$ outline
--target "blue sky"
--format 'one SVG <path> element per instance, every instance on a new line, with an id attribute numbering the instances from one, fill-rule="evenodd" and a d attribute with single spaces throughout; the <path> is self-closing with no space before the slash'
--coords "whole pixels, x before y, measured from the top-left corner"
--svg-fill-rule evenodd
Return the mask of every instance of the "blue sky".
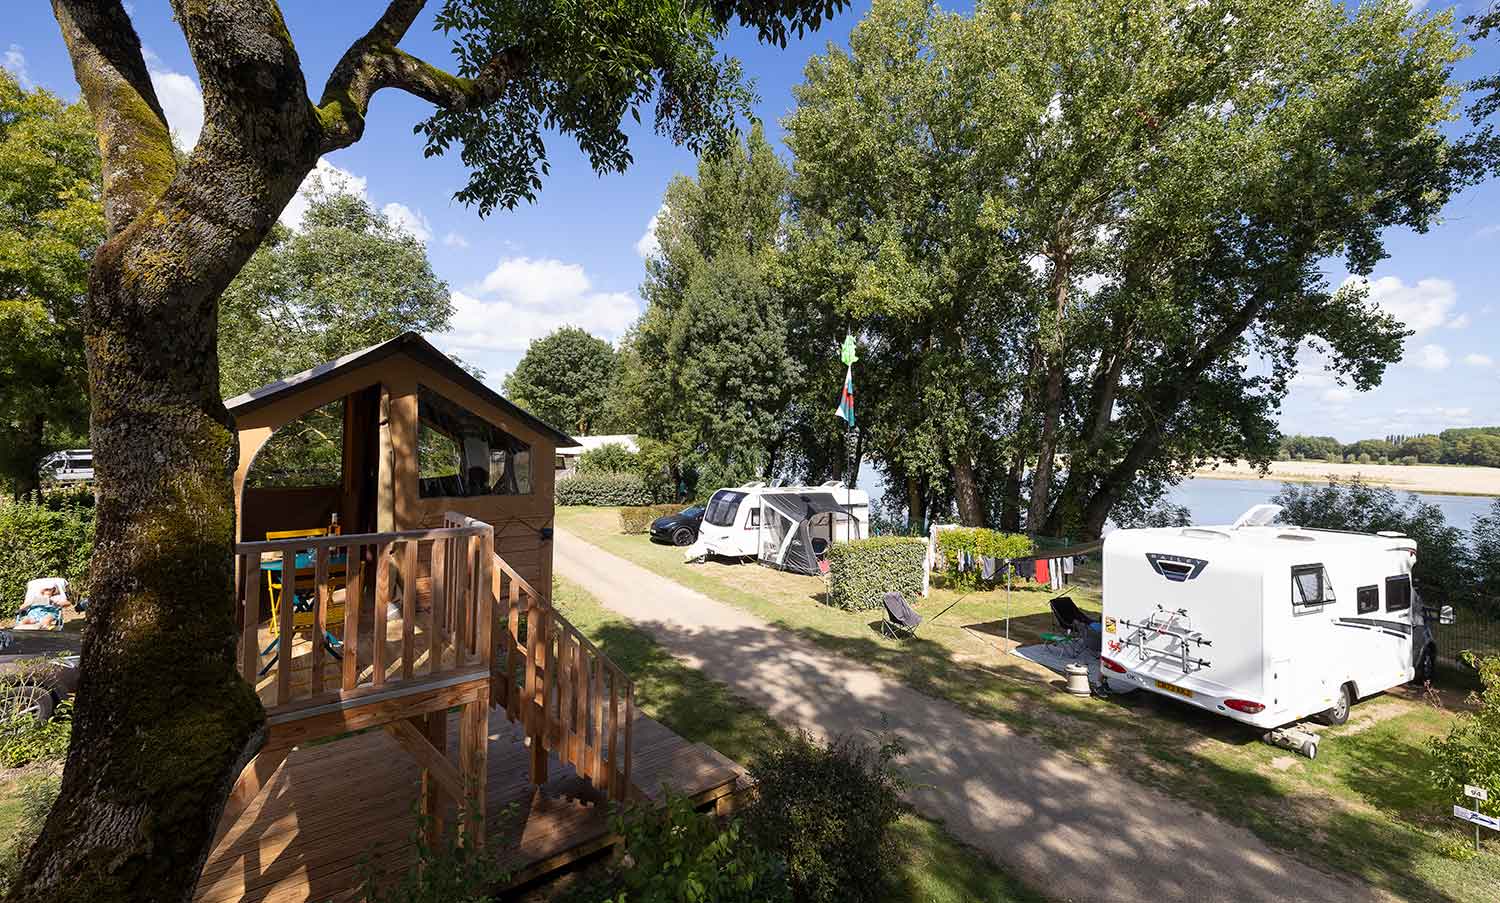
<path id="1" fill-rule="evenodd" d="M 494 385 L 513 367 L 528 341 L 562 324 L 579 325 L 613 341 L 639 313 L 644 237 L 670 177 L 693 170 L 692 156 L 640 126 L 631 131 L 635 165 L 624 175 L 596 176 L 568 140 L 548 142 L 552 171 L 535 205 L 482 218 L 451 199 L 466 177 L 456 155 L 428 160 L 410 126 L 426 116 L 426 104 L 400 92 L 377 94 L 363 141 L 325 159 L 323 174 L 345 182 L 425 238 L 436 270 L 452 287 L 458 312 L 454 332 L 437 340 L 484 369 Z M 1500 180 L 1493 180 L 1452 200 L 1441 225 L 1424 235 L 1394 229 L 1388 236 L 1389 257 L 1373 273 L 1373 296 L 1415 330 L 1402 363 L 1389 369 L 1382 386 L 1359 394 L 1335 385 L 1312 359 L 1283 407 L 1284 430 L 1333 435 L 1346 441 L 1396 432 L 1411 434 L 1453 426 L 1500 423 Z M 760 46 L 748 32 L 735 32 L 724 49 L 742 59 L 761 96 L 757 111 L 773 141 L 780 141 L 779 119 L 792 108 L 791 92 L 807 59 L 831 41 L 841 44 L 870 5 L 862 0 L 820 31 L 782 49 Z M 201 103 L 190 59 L 166 0 L 132 0 L 131 7 L 164 106 L 178 135 L 190 142 L 201 123 Z M 314 96 L 344 48 L 373 22 L 385 2 L 281 2 Z M 29 82 L 73 99 L 79 93 L 48 2 L 22 0 L 0 40 L 0 63 Z M 449 59 L 447 41 L 432 30 L 430 9 L 402 46 L 441 65 Z M 1500 42 L 1491 39 L 1460 66 L 1459 79 L 1500 70 Z M 1469 0 L 1456 5 L 1461 16 L 1478 5 Z"/>

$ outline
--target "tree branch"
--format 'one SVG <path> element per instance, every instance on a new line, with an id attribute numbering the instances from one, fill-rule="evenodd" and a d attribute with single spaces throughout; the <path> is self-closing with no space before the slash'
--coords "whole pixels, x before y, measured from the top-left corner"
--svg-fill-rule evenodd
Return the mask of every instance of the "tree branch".
<path id="1" fill-rule="evenodd" d="M 526 56 L 520 48 L 511 48 L 493 58 L 476 80 L 456 76 L 396 47 L 424 5 L 426 0 L 393 0 L 371 30 L 349 47 L 331 73 L 319 103 L 319 114 L 324 126 L 324 152 L 351 145 L 361 138 L 370 99 L 382 88 L 398 88 L 444 109 L 457 109 L 486 103 L 499 97 L 505 86 L 525 66 Z"/>
<path id="2" fill-rule="evenodd" d="M 176 167 L 168 124 L 151 83 L 138 38 L 121 0 L 90 2 L 83 0 L 53 0 L 54 13 L 69 53 L 78 82 L 95 121 L 101 157 L 104 213 L 110 236 L 121 231 L 161 195 L 175 175 Z"/>

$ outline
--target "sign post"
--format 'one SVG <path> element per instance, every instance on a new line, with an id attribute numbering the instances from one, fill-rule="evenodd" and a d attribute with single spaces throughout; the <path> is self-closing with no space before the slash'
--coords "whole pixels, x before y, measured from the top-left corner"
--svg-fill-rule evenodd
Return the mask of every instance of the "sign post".
<path id="1" fill-rule="evenodd" d="M 1454 805 L 1454 816 L 1473 823 L 1475 832 L 1475 849 L 1477 853 L 1480 848 L 1480 828 L 1485 827 L 1493 830 L 1500 831 L 1500 820 L 1460 806 Z M 1487 801 L 1489 798 L 1488 789 L 1472 785 L 1465 785 L 1463 789 L 1465 797 L 1479 801 Z"/>

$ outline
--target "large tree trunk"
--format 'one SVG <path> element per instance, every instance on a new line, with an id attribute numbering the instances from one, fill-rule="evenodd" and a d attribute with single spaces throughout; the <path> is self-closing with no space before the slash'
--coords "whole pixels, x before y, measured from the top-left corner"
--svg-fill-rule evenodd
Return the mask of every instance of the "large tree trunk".
<path id="1" fill-rule="evenodd" d="M 1020 494 L 1025 465 L 1025 454 L 1018 449 L 1014 452 L 1007 470 L 1003 487 L 1003 496 L 1000 527 L 1003 531 L 1016 533 L 1021 531 L 1021 509 Z"/>
<path id="2" fill-rule="evenodd" d="M 908 526 L 913 532 L 923 530 L 926 525 L 925 499 L 921 480 L 913 476 L 908 476 L 906 480 L 907 498 Z"/>
<path id="3" fill-rule="evenodd" d="M 972 457 L 967 449 L 961 449 L 954 452 L 952 467 L 957 507 L 961 525 L 975 527 L 984 526 L 985 517 Z"/>
<path id="4" fill-rule="evenodd" d="M 91 593 L 71 739 L 60 795 L 27 859 L 12 898 L 49 901 L 190 900 L 230 786 L 265 737 L 263 707 L 235 667 L 232 543 L 235 531 L 231 478 L 238 453 L 231 421 L 220 399 L 217 353 L 217 298 L 262 240 L 317 158 L 322 137 L 305 94 L 299 65 L 274 5 L 243 9 L 230 21 L 197 7 L 177 11 L 202 76 L 215 84 L 201 141 L 181 172 L 176 172 L 164 121 L 142 64 L 138 40 L 120 4 L 55 0 L 54 7 L 86 98 L 99 124 L 110 237 L 95 256 L 85 312 L 85 336 L 91 396 L 91 428 L 98 496 Z"/>
<path id="5" fill-rule="evenodd" d="M 1033 476 L 1027 523 L 1027 531 L 1034 533 L 1040 528 L 1048 512 L 1051 479 L 1054 471 L 1062 394 L 1064 359 L 1064 332 L 1070 273 L 1069 255 L 1065 251 L 1054 255 L 1050 289 L 1054 304 L 1052 330 L 1042 330 L 1037 340 L 1045 345 L 1046 372 L 1043 394 L 1043 420 L 1036 467 Z"/>

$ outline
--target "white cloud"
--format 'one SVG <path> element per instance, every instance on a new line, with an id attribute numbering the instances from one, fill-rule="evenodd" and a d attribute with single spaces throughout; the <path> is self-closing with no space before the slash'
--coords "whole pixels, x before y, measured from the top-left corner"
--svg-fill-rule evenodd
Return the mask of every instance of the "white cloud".
<path id="1" fill-rule="evenodd" d="M 1352 390 L 1343 388 L 1332 388 L 1325 390 L 1322 394 L 1323 401 L 1334 403 L 1341 403 L 1350 400 L 1353 396 Z"/>
<path id="2" fill-rule="evenodd" d="M 1447 328 L 1454 329 L 1465 329 L 1469 327 L 1471 322 L 1469 315 L 1466 313 L 1462 313 L 1449 320 L 1446 324 Z"/>
<path id="3" fill-rule="evenodd" d="M 580 326 L 606 339 L 615 340 L 639 317 L 639 301 L 630 293 L 596 291 L 582 266 L 550 258 L 505 257 L 481 282 L 453 295 L 454 312 L 451 331 L 437 338 L 444 349 L 473 361 L 491 374 L 503 373 L 514 366 L 515 357 L 533 341 L 565 325 Z"/>
<path id="4" fill-rule="evenodd" d="M 1387 276 L 1368 281 L 1370 301 L 1418 334 L 1440 326 L 1447 322 L 1458 298 L 1456 287 L 1450 280 L 1435 278 L 1422 279 L 1409 286 L 1398 277 Z M 1350 277 L 1345 284 L 1357 282 L 1360 277 Z"/>
<path id="5" fill-rule="evenodd" d="M 413 209 L 397 202 L 391 202 L 383 205 L 382 212 L 395 228 L 410 235 L 424 244 L 431 238 L 431 225 L 427 218 L 421 211 Z"/>
<path id="6" fill-rule="evenodd" d="M 19 44 L 11 43 L 0 59 L 0 67 L 9 72 L 23 89 L 30 91 L 33 87 L 33 83 L 30 79 L 23 47 Z"/>
<path id="7" fill-rule="evenodd" d="M 1494 366 L 1494 359 L 1488 355 L 1477 353 L 1471 353 L 1465 355 L 1462 359 L 1463 363 L 1469 366 L 1479 368 L 1488 368 Z"/>
<path id="8" fill-rule="evenodd" d="M 442 242 L 445 246 L 463 249 L 469 248 L 470 244 L 468 240 L 460 233 L 449 231 L 443 238 Z"/>
<path id="9" fill-rule="evenodd" d="M 165 114 L 176 144 L 184 151 L 192 151 L 200 137 L 204 121 L 203 97 L 197 83 L 188 75 L 168 69 L 154 52 L 147 47 L 143 52 L 152 84 Z"/>
<path id="10" fill-rule="evenodd" d="M 663 205 L 649 220 L 643 233 L 635 244 L 635 252 L 644 259 L 653 258 L 660 253 L 660 245 L 656 236 L 656 231 L 665 208 Z"/>
<path id="11" fill-rule="evenodd" d="M 352 194 L 368 202 L 368 180 L 329 163 L 325 158 L 320 158 L 314 169 L 305 179 L 292 199 L 284 209 L 279 218 L 281 223 L 293 229 L 300 229 L 309 204 L 310 196 L 320 190 Z"/>
<path id="12" fill-rule="evenodd" d="M 1434 344 L 1425 344 L 1419 349 L 1415 364 L 1423 369 L 1434 370 L 1446 369 L 1451 363 L 1448 353 L 1442 346 Z"/>

